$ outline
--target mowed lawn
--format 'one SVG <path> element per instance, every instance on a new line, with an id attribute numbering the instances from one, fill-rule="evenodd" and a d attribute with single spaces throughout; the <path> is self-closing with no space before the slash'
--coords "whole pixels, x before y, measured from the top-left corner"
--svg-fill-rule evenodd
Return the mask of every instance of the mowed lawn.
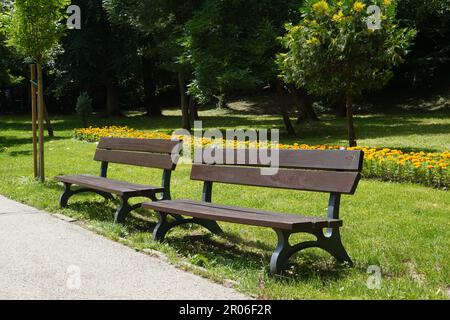
<path id="1" fill-rule="evenodd" d="M 43 186 L 32 179 L 31 133 L 29 118 L 24 116 L 0 116 L 0 193 L 16 200 L 53 212 L 75 217 L 97 232 L 140 250 L 148 248 L 164 252 L 172 263 L 188 269 L 183 261 L 199 266 L 190 270 L 220 282 L 231 279 L 238 290 L 258 298 L 293 299 L 412 299 L 425 298 L 448 299 L 450 294 L 450 194 L 446 191 L 409 184 L 391 183 L 362 179 L 355 196 L 343 196 L 341 214 L 345 224 L 342 230 L 343 241 L 356 266 L 351 269 L 338 265 L 330 255 L 317 249 L 305 250 L 294 257 L 291 270 L 283 277 L 271 277 L 267 271 L 270 256 L 276 244 L 275 234 L 271 229 L 220 223 L 227 234 L 224 238 L 211 235 L 205 230 L 195 227 L 181 227 L 173 230 L 162 245 L 151 240 L 151 232 L 157 220 L 151 212 L 141 211 L 139 216 L 130 217 L 125 225 L 113 225 L 113 214 L 118 202 L 105 202 L 101 197 L 93 195 L 79 195 L 71 199 L 69 209 L 61 210 L 58 206 L 58 199 L 63 187 L 52 180 L 55 175 L 78 173 L 98 174 L 100 165 L 92 160 L 96 144 L 72 140 L 73 129 L 81 125 L 75 117 L 59 117 L 54 122 L 56 137 L 46 142 L 46 169 L 47 181 Z M 450 150 L 450 112 L 441 112 L 414 114 L 401 113 L 386 115 L 359 116 L 356 120 L 360 145 L 432 151 Z M 328 194 L 290 191 L 216 184 L 213 191 L 214 202 L 307 215 L 326 215 Z M 282 142 L 345 144 L 345 121 L 327 115 L 320 123 L 298 127 L 298 138 L 282 137 Z M 224 111 L 207 111 L 201 114 L 205 127 L 234 128 L 278 128 L 282 126 L 281 118 L 274 116 L 228 114 Z M 139 116 L 111 119 L 93 118 L 93 125 L 127 125 L 136 129 L 169 132 L 178 127 L 180 120 L 178 113 L 168 111 L 164 118 L 152 119 Z M 172 177 L 173 198 L 201 199 L 202 183 L 189 180 L 190 165 L 180 165 Z M 111 164 L 109 177 L 141 183 L 160 184 L 161 173 L 157 170 Z M 381 289 L 368 289 L 367 282 L 371 275 L 366 271 L 373 265 L 381 267 Z M 295 235 L 293 241 L 309 236 Z"/>

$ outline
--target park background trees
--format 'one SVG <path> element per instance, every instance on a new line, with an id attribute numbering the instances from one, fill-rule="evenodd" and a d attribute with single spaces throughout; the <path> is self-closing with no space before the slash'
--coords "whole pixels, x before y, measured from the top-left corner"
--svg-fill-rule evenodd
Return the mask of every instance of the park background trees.
<path id="1" fill-rule="evenodd" d="M 60 52 L 47 67 L 45 78 L 48 88 L 45 92 L 50 112 L 74 113 L 76 101 L 81 92 L 87 92 L 93 101 L 93 109 L 110 117 L 120 116 L 125 110 L 143 108 L 149 117 L 160 117 L 163 108 L 178 106 L 183 111 L 180 125 L 189 130 L 193 120 L 198 119 L 198 107 L 205 105 L 225 107 L 230 99 L 263 92 L 280 92 L 283 98 L 277 97 L 288 133 L 295 134 L 290 118 L 295 115 L 300 120 L 312 121 L 317 119 L 312 103 L 316 100 L 324 111 L 340 113 L 344 94 L 331 98 L 324 92 L 315 92 L 280 82 L 275 57 L 278 52 L 285 52 L 278 39 L 286 34 L 285 23 L 302 24 L 301 8 L 305 2 L 301 0 L 249 1 L 190 0 L 182 2 L 166 0 L 74 0 L 70 3 L 81 6 L 82 15 L 81 30 L 71 30 L 62 39 Z M 415 28 L 418 32 L 416 40 L 403 65 L 390 68 L 391 81 L 387 89 L 376 90 L 408 91 L 448 84 L 447 76 L 450 64 L 450 51 L 447 39 L 450 35 L 449 0 L 397 0 L 392 2 L 393 8 L 386 22 L 397 24 L 399 28 Z M 14 87 L 26 87 L 27 83 L 20 80 L 26 72 L 20 65 L 18 56 L 14 54 L 0 40 L 0 51 L 5 53 L 0 58 L 0 73 L 3 80 L 0 90 L 0 112 L 13 112 L 18 109 L 14 101 L 27 100 L 26 96 L 6 100 L 6 91 Z M 377 3 L 383 6 L 385 1 L 361 1 L 366 7 L 360 14 L 365 15 L 368 4 Z M 9 12 L 11 0 L 2 2 L 2 12 Z M 339 1 L 328 0 L 330 7 Z M 343 1 L 353 4 L 355 0 Z"/>
<path id="2" fill-rule="evenodd" d="M 287 24 L 288 33 L 281 39 L 286 52 L 277 56 L 282 79 L 288 83 L 293 83 L 299 88 L 304 88 L 314 95 L 329 97 L 344 96 L 345 98 L 349 146 L 356 146 L 356 136 L 353 118 L 353 101 L 355 97 L 360 97 L 365 93 L 381 88 L 386 85 L 393 75 L 393 68 L 403 62 L 412 41 L 416 33 L 414 29 L 397 27 L 395 4 L 388 0 L 366 2 L 376 4 L 381 9 L 378 21 L 368 21 L 366 10 L 368 6 L 362 1 L 345 0 L 338 2 L 328 2 L 324 0 L 306 0 L 301 21 L 297 24 Z"/>

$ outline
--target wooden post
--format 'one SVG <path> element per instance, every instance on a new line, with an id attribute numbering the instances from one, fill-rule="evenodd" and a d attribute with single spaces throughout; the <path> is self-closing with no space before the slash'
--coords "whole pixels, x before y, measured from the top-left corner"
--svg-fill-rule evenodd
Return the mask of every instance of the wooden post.
<path id="1" fill-rule="evenodd" d="M 33 168 L 34 178 L 38 178 L 38 171 L 37 138 L 37 133 L 36 122 L 37 114 L 36 105 L 37 107 L 36 98 L 36 92 L 37 92 L 35 84 L 36 82 L 36 69 L 34 64 L 30 64 L 31 82 L 31 97 L 32 119 L 32 133 L 33 155 Z"/>
<path id="2" fill-rule="evenodd" d="M 42 65 L 39 61 L 37 64 L 38 90 L 38 115 L 39 137 L 39 178 L 40 182 L 44 182 L 45 178 L 44 169 L 44 109 L 43 82 Z"/>

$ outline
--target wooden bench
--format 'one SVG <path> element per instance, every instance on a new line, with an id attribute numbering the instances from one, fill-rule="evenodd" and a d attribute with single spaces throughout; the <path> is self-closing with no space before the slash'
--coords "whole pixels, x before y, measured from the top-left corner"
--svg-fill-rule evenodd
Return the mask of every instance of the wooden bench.
<path id="1" fill-rule="evenodd" d="M 152 209 L 157 212 L 159 221 L 153 232 L 153 238 L 161 242 L 169 230 L 176 226 L 187 223 L 195 223 L 203 226 L 212 232 L 218 234 L 223 233 L 216 221 L 219 221 L 273 228 L 278 237 L 278 243 L 270 261 L 270 270 L 272 274 L 280 274 L 285 268 L 289 259 L 294 253 L 307 248 L 316 247 L 321 248 L 332 255 L 340 262 L 347 262 L 351 266 L 352 262 L 341 241 L 339 229 L 343 224 L 339 217 L 339 210 L 341 194 L 353 194 L 360 179 L 363 157 L 363 151 L 331 150 L 280 150 L 279 159 L 280 170 L 274 175 L 261 175 L 262 162 L 258 156 L 257 161 L 250 161 L 248 149 L 245 153 L 245 161 L 239 163 L 235 160 L 212 164 L 201 163 L 194 164 L 191 173 L 191 179 L 204 182 L 202 201 L 185 200 L 163 201 L 142 204 L 144 208 Z M 327 217 L 312 217 L 215 204 L 211 203 L 213 183 L 221 183 L 322 192 L 330 193 Z M 288 242 L 290 235 L 299 232 L 313 234 L 318 239 L 292 245 Z M 168 214 L 180 216 L 176 220 L 168 219 Z M 222 149 L 211 152 L 227 152 Z M 181 216 L 193 217 L 188 219 Z"/>
<path id="2" fill-rule="evenodd" d="M 83 192 L 93 192 L 102 196 L 107 199 L 112 199 L 114 194 L 120 198 L 121 204 L 115 214 L 115 223 L 123 222 L 127 214 L 133 210 L 141 207 L 141 203 L 133 205 L 128 204 L 129 199 L 135 197 L 145 197 L 154 201 L 159 200 L 171 200 L 170 185 L 171 173 L 175 168 L 178 160 L 182 145 L 181 141 L 177 141 L 154 139 L 105 138 L 102 138 L 99 143 L 93 160 L 101 162 L 100 176 L 86 175 L 67 175 L 54 177 L 56 180 L 64 183 L 65 188 L 60 198 L 60 207 L 66 207 L 71 196 Z M 133 183 L 106 178 L 109 163 L 125 164 L 144 167 L 163 169 L 162 186 L 152 186 Z M 82 188 L 72 190 L 71 185 L 76 185 Z M 157 198 L 157 194 L 163 195 Z"/>

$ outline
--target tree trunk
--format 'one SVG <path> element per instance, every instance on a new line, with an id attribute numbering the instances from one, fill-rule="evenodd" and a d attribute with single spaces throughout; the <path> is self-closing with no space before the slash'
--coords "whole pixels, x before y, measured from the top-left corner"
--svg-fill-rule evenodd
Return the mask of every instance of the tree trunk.
<path id="1" fill-rule="evenodd" d="M 34 64 L 30 64 L 31 82 L 31 96 L 32 118 L 32 132 L 33 154 L 33 168 L 34 178 L 38 178 L 38 157 L 37 136 L 37 128 L 36 124 L 37 116 L 37 101 L 36 92 L 37 92 L 35 84 L 36 80 L 36 67 Z"/>
<path id="2" fill-rule="evenodd" d="M 161 106 L 157 103 L 156 94 L 156 84 L 154 80 L 154 77 L 152 73 L 153 69 L 153 64 L 151 60 L 147 58 L 143 57 L 142 60 L 143 84 L 144 88 L 144 104 L 147 111 L 147 116 L 162 116 Z"/>
<path id="3" fill-rule="evenodd" d="M 299 115 L 297 121 L 297 125 L 304 121 L 311 122 L 320 121 L 313 107 L 313 100 L 311 96 L 304 90 L 298 89 L 294 86 L 290 86 L 290 90 L 297 108 Z"/>
<path id="4" fill-rule="evenodd" d="M 195 121 L 201 120 L 200 119 L 198 113 L 198 109 L 197 105 L 193 96 L 189 96 L 189 109 L 190 119 L 192 123 Z"/>
<path id="5" fill-rule="evenodd" d="M 48 112 L 45 102 L 44 103 L 44 113 L 46 125 L 49 137 L 54 137 L 54 132 Z"/>
<path id="6" fill-rule="evenodd" d="M 347 118 L 348 136 L 349 147 L 354 147 L 357 145 L 356 141 L 356 137 L 354 125 L 353 113 L 352 96 L 351 94 L 347 94 L 346 101 Z"/>
<path id="7" fill-rule="evenodd" d="M 109 81 L 106 83 L 107 97 L 107 115 L 111 117 L 112 116 L 116 116 L 120 114 L 119 101 L 119 95 L 117 86 L 113 81 Z"/>
<path id="8" fill-rule="evenodd" d="M 277 80 L 277 85 L 276 85 L 279 104 L 280 110 L 283 120 L 286 129 L 289 135 L 295 135 L 296 133 L 294 128 L 291 122 L 287 109 L 286 103 L 287 103 L 285 94 L 283 86 L 281 82 Z"/>
<path id="9" fill-rule="evenodd" d="M 226 109 L 227 107 L 227 101 L 226 94 L 222 93 L 218 96 L 217 95 L 218 102 L 217 100 L 217 105 L 216 105 L 218 109 Z"/>
<path id="10" fill-rule="evenodd" d="M 43 79 L 42 66 L 41 62 L 36 64 L 37 68 L 38 88 L 38 99 L 37 103 L 38 115 L 39 137 L 39 164 L 38 168 L 39 176 L 39 182 L 45 182 L 44 163 L 44 105 L 44 86 Z"/>
<path id="11" fill-rule="evenodd" d="M 336 103 L 336 114 L 337 116 L 342 118 L 346 117 L 346 101 L 345 97 L 339 97 L 337 102 Z"/>
<path id="12" fill-rule="evenodd" d="M 180 71 L 178 74 L 179 85 L 180 97 L 182 116 L 182 125 L 183 129 L 190 131 L 191 131 L 190 119 L 189 112 L 189 108 L 188 97 L 186 93 L 186 82 L 184 76 Z"/>
<path id="13" fill-rule="evenodd" d="M 82 123 L 84 128 L 87 128 L 88 126 L 88 122 L 87 115 L 84 114 L 82 115 L 81 116 Z"/>

